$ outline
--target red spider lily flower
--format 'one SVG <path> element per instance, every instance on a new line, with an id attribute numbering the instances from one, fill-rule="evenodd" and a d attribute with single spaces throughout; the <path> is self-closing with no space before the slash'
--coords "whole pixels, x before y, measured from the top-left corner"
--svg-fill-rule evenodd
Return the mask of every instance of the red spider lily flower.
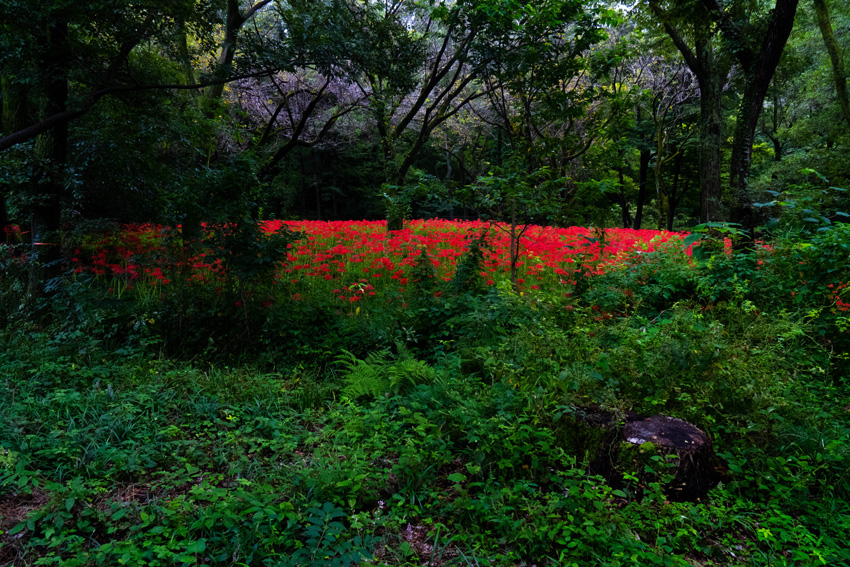
<path id="1" fill-rule="evenodd" d="M 510 271 L 508 231 L 495 229 L 498 223 L 431 220 L 409 222 L 405 229 L 391 235 L 386 233 L 384 223 L 369 221 L 332 222 L 312 221 L 265 221 L 259 225 L 262 231 L 269 233 L 288 228 L 306 235 L 299 241 L 289 243 L 287 257 L 275 277 L 295 287 L 291 292 L 299 293 L 298 285 L 318 290 L 317 284 L 335 280 L 333 273 L 344 274 L 359 262 L 364 275 L 359 281 L 364 287 L 347 292 L 336 290 L 333 295 L 343 297 L 350 295 L 361 298 L 368 292 L 404 293 L 408 280 L 405 270 L 417 263 L 418 258 L 427 259 L 435 271 L 434 277 L 448 282 L 453 276 L 456 262 L 483 233 L 490 230 L 486 237 L 480 276 L 487 285 L 494 285 Z M 658 231 L 621 229 L 595 230 L 580 227 L 562 228 L 530 226 L 520 242 L 519 256 L 515 264 L 522 269 L 518 283 L 533 282 L 532 289 L 555 289 L 566 284 L 574 285 L 572 265 L 580 265 L 583 276 L 601 273 L 631 250 L 651 251 L 664 242 L 678 240 L 682 235 Z M 106 277 L 106 284 L 113 276 L 153 284 L 170 283 L 161 271 L 167 266 L 191 271 L 187 280 L 194 285 L 221 285 L 227 276 L 222 257 L 210 262 L 215 255 L 206 250 L 187 260 L 173 261 L 161 243 L 167 229 L 152 225 L 133 225 L 91 247 L 83 247 L 74 254 L 75 273 L 87 272 Z M 834 297 L 836 310 L 847 305 Z M 588 243 L 585 236 L 597 237 L 600 242 Z M 221 226 L 210 226 L 206 230 L 222 230 Z"/>

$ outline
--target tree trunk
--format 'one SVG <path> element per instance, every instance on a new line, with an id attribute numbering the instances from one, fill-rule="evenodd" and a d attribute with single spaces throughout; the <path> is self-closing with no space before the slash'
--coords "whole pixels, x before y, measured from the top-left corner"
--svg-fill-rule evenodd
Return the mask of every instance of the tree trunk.
<path id="1" fill-rule="evenodd" d="M 239 0 L 227 0 L 227 10 L 224 29 L 224 38 L 219 57 L 218 64 L 219 69 L 225 69 L 232 65 L 236 50 L 236 44 L 239 31 L 246 21 L 241 13 L 240 8 Z M 224 83 L 218 83 L 208 87 L 207 96 L 213 99 L 219 99 L 223 96 Z"/>
<path id="2" fill-rule="evenodd" d="M 748 190 L 748 179 L 751 165 L 753 140 L 761 102 L 757 100 L 751 87 L 746 89 L 736 120 L 730 163 L 730 197 L 731 203 L 730 218 L 731 222 L 740 224 L 744 230 L 748 230 L 752 228 L 753 219 L 752 214 L 752 202 Z"/>
<path id="3" fill-rule="evenodd" d="M 45 282 L 60 273 L 61 244 L 60 239 L 62 196 L 64 192 L 65 170 L 68 146 L 68 123 L 61 123 L 36 138 L 35 154 L 40 163 L 40 170 L 31 186 L 33 203 L 30 213 L 32 252 L 36 260 L 30 273 L 29 291 L 33 296 L 43 292 Z M 48 54 L 41 69 L 49 76 L 45 84 L 42 117 L 50 116 L 66 111 L 68 88 L 67 74 L 64 70 L 67 54 L 68 22 L 60 21 L 52 24 L 47 30 Z"/>
<path id="4" fill-rule="evenodd" d="M 773 126 L 771 132 L 765 132 L 765 133 L 772 143 L 774 147 L 774 160 L 779 163 L 782 159 L 782 142 L 779 136 L 779 116 L 780 112 L 779 108 L 780 102 L 778 94 L 775 90 L 773 96 L 772 108 L 773 112 Z"/>
<path id="5" fill-rule="evenodd" d="M 511 216 L 510 239 L 510 277 L 513 287 L 516 288 L 517 282 L 517 263 L 519 250 L 518 249 L 518 239 L 516 235 L 517 224 L 516 223 L 516 204 L 515 200 L 511 200 Z"/>
<path id="6" fill-rule="evenodd" d="M 629 205 L 626 199 L 625 190 L 624 171 L 622 166 L 618 169 L 619 187 L 618 201 L 621 209 L 622 223 L 623 228 L 630 228 L 632 221 L 629 209 Z"/>
<path id="7" fill-rule="evenodd" d="M 243 13 L 240 8 L 240 0 L 227 0 L 227 10 L 224 29 L 224 39 L 218 61 L 219 69 L 225 69 L 232 65 L 236 51 L 236 46 L 239 32 L 246 22 L 258 11 L 271 2 L 271 0 L 259 0 Z M 214 99 L 221 98 L 224 88 L 224 83 L 218 83 L 209 87 L 206 95 Z"/>
<path id="8" fill-rule="evenodd" d="M 646 199 L 648 180 L 648 175 L 649 165 L 651 158 L 651 151 L 647 149 L 640 150 L 639 181 L 639 189 L 635 215 L 632 228 L 637 229 L 641 228 L 644 204 Z"/>
<path id="9" fill-rule="evenodd" d="M 715 55 L 710 41 L 705 39 L 697 42 L 697 54 L 707 72 L 697 75 L 700 91 L 700 126 L 699 159 L 701 207 L 700 218 L 701 222 L 709 222 L 719 220 L 722 194 L 721 169 L 722 119 L 722 79 L 714 60 Z"/>
<path id="10" fill-rule="evenodd" d="M 782 143 L 778 136 L 772 134 L 768 134 L 768 138 L 769 138 L 773 145 L 774 151 L 774 161 L 779 162 L 782 160 Z"/>
<path id="11" fill-rule="evenodd" d="M 192 66 L 191 58 L 188 47 L 188 31 L 186 27 L 185 22 L 181 21 L 179 25 L 177 42 L 178 54 L 178 62 L 183 72 L 182 84 L 196 84 L 195 72 Z"/>
<path id="12" fill-rule="evenodd" d="M 389 200 L 387 207 L 387 230 L 391 232 L 403 229 L 404 223 L 403 215 L 400 210 L 400 205 L 397 201 L 399 197 L 399 189 L 403 182 L 403 176 L 400 176 L 399 165 L 396 160 L 396 154 L 394 142 L 392 138 L 393 132 L 383 101 L 378 101 L 374 106 L 376 125 L 380 138 L 383 157 L 384 175 L 386 182 L 386 195 Z"/>
<path id="13" fill-rule="evenodd" d="M 720 202 L 722 195 L 721 170 L 722 116 L 721 102 L 724 73 L 717 59 L 712 39 L 714 32 L 714 24 L 709 17 L 715 7 L 710 0 L 703 0 L 706 13 L 697 17 L 693 22 L 695 49 L 691 50 L 678 30 L 671 22 L 669 14 L 665 14 L 654 0 L 650 0 L 650 8 L 663 25 L 688 66 L 697 78 L 700 90 L 700 178 L 701 218 L 702 222 L 715 221 L 720 215 Z"/>
<path id="14" fill-rule="evenodd" d="M 832 67 L 836 93 L 841 110 L 848 127 L 850 127 L 850 101 L 848 101 L 847 78 L 847 71 L 844 65 L 841 51 L 837 43 L 830 21 L 830 17 L 828 7 L 825 0 L 814 0 L 814 3 L 823 40 L 829 54 Z"/>
<path id="15" fill-rule="evenodd" d="M 317 220 L 322 221 L 322 212 L 321 203 L 322 199 L 321 186 L 318 182 L 315 187 L 316 207 Z"/>
<path id="16" fill-rule="evenodd" d="M 0 94 L 2 94 L 2 127 L 0 127 L 0 133 L 5 136 L 15 132 L 21 128 L 26 120 L 26 106 L 27 94 L 25 85 L 13 84 L 8 77 L 4 76 L 0 78 Z M 7 239 L 6 228 L 11 222 L 8 212 L 7 201 L 13 189 L 8 185 L 3 183 L 0 187 L 0 231 L 0 237 Z"/>
<path id="17" fill-rule="evenodd" d="M 670 189 L 666 223 L 666 229 L 672 232 L 676 209 L 679 199 L 679 182 L 682 164 L 684 159 L 684 151 L 680 148 L 674 160 L 674 176 L 672 185 Z"/>
<path id="18" fill-rule="evenodd" d="M 753 203 L 748 191 L 748 182 L 752 161 L 752 150 L 756 129 L 766 94 L 793 26 L 798 0 L 777 0 L 759 52 L 753 53 L 743 45 L 736 52 L 744 68 L 746 80 L 735 128 L 730 166 L 731 221 L 739 224 L 752 235 L 754 227 Z M 720 28 L 733 37 L 727 38 L 736 43 L 741 30 L 735 30 L 734 24 L 725 19 L 725 14 L 715 14 L 722 24 Z"/>
<path id="19" fill-rule="evenodd" d="M 657 229 L 662 231 L 666 224 L 667 214 L 669 207 L 669 197 L 664 176 L 664 166 L 667 161 L 665 158 L 667 136 L 664 130 L 662 121 L 656 133 L 656 148 L 654 174 L 657 193 L 657 206 L 658 210 Z"/>

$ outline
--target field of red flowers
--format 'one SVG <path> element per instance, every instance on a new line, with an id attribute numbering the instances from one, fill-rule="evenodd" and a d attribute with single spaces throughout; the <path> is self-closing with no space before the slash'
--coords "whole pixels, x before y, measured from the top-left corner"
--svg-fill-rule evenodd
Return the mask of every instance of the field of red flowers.
<path id="1" fill-rule="evenodd" d="M 491 286 L 510 280 L 510 238 L 508 225 L 478 221 L 418 220 L 409 222 L 404 230 L 388 233 L 381 221 L 266 221 L 260 225 L 262 233 L 273 234 L 286 228 L 298 234 L 276 272 L 276 280 L 290 290 L 296 300 L 308 294 L 329 293 L 353 303 L 388 289 L 403 293 L 416 263 L 430 265 L 434 277 L 447 281 L 452 278 L 458 261 L 474 241 L 484 241 L 483 284 Z M 556 290 L 574 282 L 576 273 L 583 275 L 601 273 L 628 254 L 638 251 L 649 252 L 666 243 L 679 243 L 684 234 L 652 230 L 567 228 L 530 226 L 520 238 L 517 284 L 520 290 Z M 73 260 L 76 273 L 90 273 L 106 282 L 120 283 L 113 289 L 122 291 L 138 286 L 169 285 L 179 277 L 191 284 L 213 283 L 222 276 L 222 256 L 215 249 L 205 248 L 190 257 L 179 258 L 169 252 L 167 231 L 155 225 L 127 226 L 121 233 L 89 242 L 77 249 Z"/>

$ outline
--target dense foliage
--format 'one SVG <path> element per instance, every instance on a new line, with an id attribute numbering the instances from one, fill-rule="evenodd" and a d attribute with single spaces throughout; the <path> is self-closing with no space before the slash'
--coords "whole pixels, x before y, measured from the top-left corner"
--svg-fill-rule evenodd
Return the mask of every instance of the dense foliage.
<path id="1" fill-rule="evenodd" d="M 632 6 L 583 0 L 5 0 L 0 34 L 0 565 L 188 565 L 537 565 L 850 565 L 850 262 L 847 70 L 848 7 L 835 1 L 645 0 Z M 704 432 L 713 460 L 703 461 L 706 492 L 690 497 L 671 488 L 684 460 L 653 443 L 618 442 L 620 430 L 643 415 L 681 419 Z"/>
<path id="2" fill-rule="evenodd" d="M 0 558 L 15 565 L 198 564 L 352 565 L 372 558 L 377 564 L 514 565 L 520 564 L 831 565 L 850 561 L 844 543 L 850 534 L 848 424 L 847 230 L 842 226 L 740 253 L 723 241 L 650 232 L 562 231 L 533 227 L 522 242 L 521 280 L 512 286 L 504 232 L 486 223 L 412 223 L 404 232 L 388 235 L 371 223 L 299 223 L 268 223 L 250 246 L 229 229 L 208 226 L 192 257 L 166 231 L 137 227 L 81 240 L 67 284 L 26 318 L 13 301 L 4 303 L 2 428 Z M 577 449 L 571 419 L 589 407 L 614 413 L 668 414 L 686 419 L 709 432 L 719 457 L 720 483 L 700 502 L 671 503 L 664 494 L 663 476 L 647 484 L 644 472 L 613 485 L 587 470 L 592 455 Z M 6 257 L 5 291 L 26 277 L 25 258 Z"/>

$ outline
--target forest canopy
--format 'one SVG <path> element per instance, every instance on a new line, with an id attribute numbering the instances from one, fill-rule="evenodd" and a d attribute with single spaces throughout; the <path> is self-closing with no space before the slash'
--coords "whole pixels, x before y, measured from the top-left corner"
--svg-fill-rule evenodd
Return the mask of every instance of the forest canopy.
<path id="1" fill-rule="evenodd" d="M 49 235 L 94 218 L 183 224 L 190 233 L 198 222 L 254 217 L 322 219 L 387 218 L 392 230 L 409 218 L 505 217 L 510 196 L 487 194 L 494 178 L 526 178 L 547 186 L 546 207 L 519 204 L 534 219 L 548 224 L 670 228 L 727 220 L 749 229 L 769 222 L 776 212 L 758 205 L 805 181 L 810 168 L 838 187 L 846 182 L 847 132 L 846 7 L 834 2 L 650 1 L 631 6 L 573 0 L 357 1 L 353 0 L 161 1 L 111 2 L 6 2 L 0 46 L 2 77 L 2 223 L 28 227 L 35 242 L 57 240 Z"/>

